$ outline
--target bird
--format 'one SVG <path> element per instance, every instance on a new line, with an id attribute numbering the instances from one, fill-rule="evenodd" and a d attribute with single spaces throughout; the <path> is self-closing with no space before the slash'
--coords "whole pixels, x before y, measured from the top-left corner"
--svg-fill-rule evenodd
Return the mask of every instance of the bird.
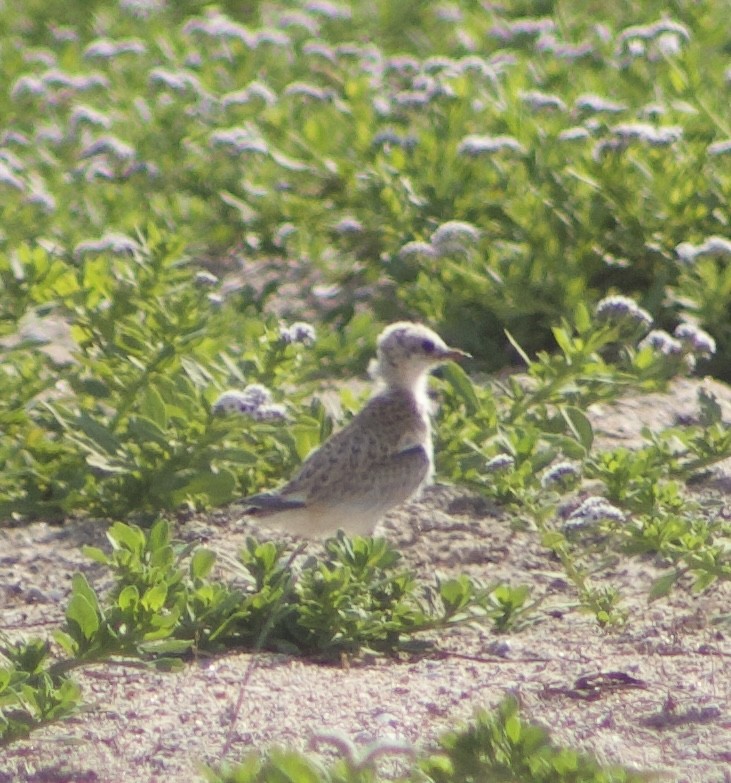
<path id="1" fill-rule="evenodd" d="M 401 321 L 388 325 L 378 337 L 376 357 L 369 368 L 377 383 L 373 395 L 362 410 L 342 429 L 335 433 L 307 457 L 291 480 L 275 491 L 262 493 L 244 499 L 244 514 L 301 537 L 317 538 L 334 534 L 339 528 L 349 535 L 369 536 L 385 513 L 410 498 L 431 481 L 434 470 L 427 377 L 430 370 L 442 363 L 470 358 L 468 353 L 449 346 L 431 329 L 419 323 Z"/>

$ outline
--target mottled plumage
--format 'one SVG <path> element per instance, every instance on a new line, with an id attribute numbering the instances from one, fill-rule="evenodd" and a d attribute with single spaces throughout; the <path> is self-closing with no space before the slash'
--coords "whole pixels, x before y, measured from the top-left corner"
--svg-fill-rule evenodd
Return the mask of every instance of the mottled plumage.
<path id="1" fill-rule="evenodd" d="M 346 427 L 332 436 L 317 450 L 310 455 L 293 478 L 277 491 L 247 498 L 247 513 L 298 535 L 317 536 L 329 534 L 340 528 L 351 534 L 369 535 L 385 512 L 414 495 L 421 486 L 430 480 L 433 470 L 432 447 L 426 380 L 429 369 L 443 362 L 468 356 L 461 351 L 448 347 L 434 332 L 420 324 L 400 322 L 387 327 L 379 338 L 377 358 L 373 371 L 380 383 L 374 396 Z"/>

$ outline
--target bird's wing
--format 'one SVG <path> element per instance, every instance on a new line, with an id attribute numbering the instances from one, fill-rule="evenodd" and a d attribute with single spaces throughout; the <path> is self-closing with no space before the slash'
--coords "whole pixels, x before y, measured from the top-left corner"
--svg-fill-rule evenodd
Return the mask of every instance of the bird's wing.
<path id="1" fill-rule="evenodd" d="M 369 462 L 367 470 L 322 474 L 316 482 L 309 485 L 305 494 L 305 503 L 308 507 L 325 506 L 351 506 L 355 509 L 376 508 L 387 509 L 405 500 L 415 492 L 427 477 L 430 469 L 430 461 L 425 446 L 417 445 Z M 286 500 L 288 487 L 284 487 L 282 497 Z"/>
<path id="2" fill-rule="evenodd" d="M 359 414 L 342 430 L 336 433 L 307 458 L 296 475 L 277 491 L 246 499 L 255 514 L 265 515 L 305 507 L 343 505 L 364 508 L 387 508 L 409 497 L 423 482 L 430 470 L 430 457 L 426 447 L 428 440 L 428 426 L 415 404 L 413 397 L 405 392 L 397 391 L 373 398 Z"/>
<path id="3" fill-rule="evenodd" d="M 246 504 L 245 513 L 254 516 L 266 516 L 284 511 L 304 508 L 307 504 L 302 500 L 298 500 L 286 497 L 277 493 L 263 493 L 246 498 Z"/>

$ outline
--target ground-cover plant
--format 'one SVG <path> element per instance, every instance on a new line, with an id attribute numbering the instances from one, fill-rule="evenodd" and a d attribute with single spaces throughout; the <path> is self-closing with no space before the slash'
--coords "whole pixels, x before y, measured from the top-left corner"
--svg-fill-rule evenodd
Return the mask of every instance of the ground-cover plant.
<path id="1" fill-rule="evenodd" d="M 295 339 L 271 320 L 246 311 L 247 301 L 231 297 L 223 305 L 215 293 L 216 277 L 195 271 L 185 259 L 178 242 L 153 228 L 119 253 L 88 253 L 82 266 L 66 267 L 43 250 L 22 249 L 13 259 L 0 260 L 0 276 L 9 295 L 2 306 L 9 320 L 16 318 L 19 305 L 32 338 L 10 348 L 0 371 L 8 390 L 0 406 L 3 428 L 0 443 L 5 468 L 0 483 L 2 516 L 60 516 L 79 510 L 113 516 L 203 502 L 220 504 L 264 480 L 268 472 L 290 466 L 317 444 L 327 428 L 321 406 L 304 406 L 306 349 L 314 333 Z M 241 407 L 215 403 L 227 387 L 257 395 Z M 47 334 L 49 319 L 64 327 L 69 353 L 59 359 L 53 337 Z M 295 428 L 276 426 L 292 414 L 298 418 Z M 287 406 L 274 402 L 272 388 L 281 400 L 287 387 Z M 234 418 L 219 415 L 232 411 L 240 415 Z"/>
<path id="2" fill-rule="evenodd" d="M 657 432 L 643 431 L 646 445 L 639 449 L 597 450 L 586 408 L 594 402 L 610 400 L 631 389 L 648 391 L 664 389 L 669 379 L 694 367 L 696 360 L 714 351 L 714 340 L 697 328 L 681 324 L 674 337 L 652 327 L 649 315 L 626 297 L 611 297 L 600 302 L 593 314 L 579 307 L 575 319 L 553 330 L 560 351 L 532 359 L 515 343 L 527 365 L 527 374 L 489 385 L 474 384 L 457 366 L 447 370 L 443 387 L 446 412 L 437 454 L 443 471 L 461 483 L 466 483 L 507 504 L 517 522 L 539 529 L 544 545 L 554 552 L 577 589 L 581 602 L 603 624 L 623 619 L 619 596 L 614 589 L 591 586 L 592 553 L 581 537 L 601 535 L 627 553 L 659 553 L 671 569 L 654 584 L 649 597 L 656 598 L 667 593 L 682 576 L 689 576 L 693 588 L 700 591 L 719 579 L 731 579 L 731 559 L 728 546 L 731 529 L 722 512 L 722 501 L 704 507 L 687 492 L 683 483 L 731 455 L 731 435 L 715 398 L 701 391 L 696 421 Z M 577 494 L 584 480 L 592 481 L 592 495 Z"/>
<path id="3" fill-rule="evenodd" d="M 160 520 L 147 533 L 139 527 L 118 522 L 108 529 L 111 552 L 88 546 L 85 554 L 111 570 L 115 580 L 110 590 L 101 595 L 80 572 L 73 577 L 64 626 L 52 634 L 64 657 L 52 658 L 48 642 L 40 640 L 2 645 L 0 665 L 0 742 L 10 742 L 48 721 L 67 715 L 80 701 L 79 689 L 69 677 L 71 670 L 92 664 L 131 663 L 165 669 L 180 667 L 181 656 L 200 651 L 216 652 L 236 647 L 254 650 L 270 649 L 330 658 L 367 652 L 383 654 L 429 646 L 417 638 L 425 632 L 474 621 L 492 622 L 499 632 L 525 620 L 530 609 L 527 587 L 486 586 L 464 576 L 424 586 L 399 563 L 401 556 L 384 539 L 350 538 L 341 535 L 326 542 L 324 554 L 295 562 L 298 553 L 280 544 L 248 541 L 237 564 L 238 578 L 227 582 L 212 576 L 216 555 L 203 547 L 187 546 L 172 540 L 168 523 Z"/>
<path id="4" fill-rule="evenodd" d="M 312 755 L 278 749 L 253 753 L 241 763 L 224 765 L 207 771 L 205 779 L 211 783 L 272 783 L 283 780 L 306 780 L 315 783 L 376 783 L 385 779 L 406 782 L 443 783 L 462 783 L 466 781 L 512 781 L 520 783 L 638 783 L 648 779 L 646 775 L 617 766 L 603 766 L 590 756 L 555 744 L 547 731 L 524 720 L 520 715 L 515 700 L 506 698 L 493 712 L 481 711 L 470 724 L 443 735 L 438 741 L 439 749 L 432 751 L 396 742 L 382 741 L 361 749 L 339 736 L 317 738 L 317 747 L 333 745 L 341 757 L 327 766 Z M 384 775 L 378 767 L 389 762 L 397 762 L 400 773 Z"/>

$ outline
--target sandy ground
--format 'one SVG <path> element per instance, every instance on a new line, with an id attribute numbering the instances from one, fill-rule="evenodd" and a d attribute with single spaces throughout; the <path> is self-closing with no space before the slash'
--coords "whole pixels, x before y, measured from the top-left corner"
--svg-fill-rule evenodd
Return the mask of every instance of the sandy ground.
<path id="1" fill-rule="evenodd" d="M 438 734 L 470 718 L 478 708 L 495 706 L 508 692 L 520 699 L 523 716 L 550 728 L 555 741 L 580 746 L 602 759 L 656 772 L 660 781 L 731 782 L 731 629 L 728 618 L 731 584 L 717 585 L 700 596 L 678 588 L 667 598 L 648 605 L 647 588 L 661 571 L 652 558 L 618 558 L 597 576 L 621 590 L 630 619 L 622 629 L 603 631 L 576 609 L 575 595 L 554 558 L 538 544 L 534 533 L 512 531 L 508 517 L 482 499 L 455 487 L 436 487 L 386 518 L 382 529 L 424 579 L 466 572 L 484 579 L 531 585 L 542 606 L 536 622 L 520 632 L 499 636 L 485 625 L 441 633 L 427 654 L 355 661 L 348 668 L 270 653 L 233 653 L 187 663 L 182 673 L 162 674 L 118 666 L 96 666 L 78 674 L 87 707 L 81 713 L 0 751 L 0 783 L 167 781 L 200 780 L 200 764 L 231 760 L 274 743 L 306 748 L 318 734 L 337 731 L 359 743 L 394 737 L 428 748 Z M 80 543 L 104 544 L 103 525 L 84 520 L 56 527 L 40 524 L 0 531 L 0 630 L 43 636 L 61 622 L 72 573 L 81 569 L 98 581 L 100 571 L 79 553 Z M 641 426 L 660 428 L 696 411 L 696 392 L 701 383 L 715 392 L 731 421 L 731 389 L 712 381 L 679 381 L 669 394 L 637 397 L 591 411 L 601 444 L 636 445 Z M 251 530 L 230 510 L 190 519 L 176 531 L 184 539 L 201 541 L 224 554 L 236 553 Z M 695 490 L 726 502 L 731 494 L 731 465 L 723 464 Z"/>

